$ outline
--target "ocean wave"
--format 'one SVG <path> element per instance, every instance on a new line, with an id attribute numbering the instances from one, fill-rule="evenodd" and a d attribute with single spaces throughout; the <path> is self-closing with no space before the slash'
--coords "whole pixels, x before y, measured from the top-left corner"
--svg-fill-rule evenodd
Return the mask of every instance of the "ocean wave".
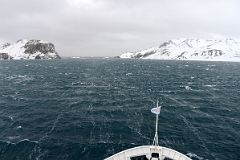
<path id="1" fill-rule="evenodd" d="M 6 141 L 2 141 L 0 140 L 1 143 L 12 144 L 13 145 L 17 145 L 24 142 L 28 142 L 37 144 L 40 142 L 32 140 L 28 139 L 23 139 L 19 140 L 16 142 L 9 141 L 14 139 L 11 139 L 12 138 L 14 137 L 11 137 L 10 136 L 10 140 Z M 18 138 L 20 137 L 19 135 Z M 15 137 L 16 137 L 16 136 L 15 135 Z"/>
<path id="2" fill-rule="evenodd" d="M 14 81 L 16 83 L 20 83 L 24 82 L 33 81 L 34 79 L 34 77 L 33 76 L 25 75 L 10 75 L 11 76 L 7 76 L 5 79 L 9 81 Z"/>
<path id="3" fill-rule="evenodd" d="M 185 89 L 187 90 L 191 90 L 193 89 L 189 86 L 185 86 Z"/>
<path id="4" fill-rule="evenodd" d="M 190 152 L 186 154 L 188 157 L 200 160 L 204 160 L 204 158 L 197 155 L 193 153 Z"/>
<path id="5" fill-rule="evenodd" d="M 232 159 L 238 159 L 240 155 L 238 151 L 239 146 L 236 142 L 239 138 L 239 94 L 240 89 L 238 83 L 240 79 L 239 64 L 226 65 L 213 67 L 206 65 L 216 63 L 190 62 L 188 67 L 183 67 L 187 62 L 163 61 L 113 60 L 107 62 L 103 60 L 82 59 L 72 61 L 68 60 L 52 61 L 21 61 L 4 63 L 0 75 L 3 79 L 3 83 L 0 83 L 0 139 L 5 142 L 0 142 L 0 160 L 21 159 L 40 160 L 55 159 L 59 160 L 84 159 L 99 160 L 124 149 L 140 145 L 151 144 L 154 133 L 154 120 L 155 116 L 151 114 L 150 108 L 155 106 L 151 100 L 161 99 L 163 105 L 159 122 L 159 144 L 187 153 L 193 159 L 219 159 L 223 160 Z M 206 67 L 212 71 L 205 71 Z M 28 68 L 25 64 L 29 64 Z M 22 83 L 14 83 L 23 81 Z"/>
<path id="6" fill-rule="evenodd" d="M 217 85 L 205 85 L 203 86 L 210 87 L 215 87 Z"/>

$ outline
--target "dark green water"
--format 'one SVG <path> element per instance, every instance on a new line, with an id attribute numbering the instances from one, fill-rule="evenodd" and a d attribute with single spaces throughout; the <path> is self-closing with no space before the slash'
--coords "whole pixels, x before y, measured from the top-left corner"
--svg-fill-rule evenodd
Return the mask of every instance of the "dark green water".
<path id="1" fill-rule="evenodd" d="M 159 133 L 160 145 L 172 148 L 190 156 L 194 159 L 205 160 L 219 160 L 240 159 L 240 63 L 214 62 L 161 61 L 145 60 L 97 59 L 80 59 L 78 60 L 58 60 L 50 61 L 46 60 L 34 61 L 0 61 L 0 160 L 100 160 L 124 149 L 147 144 L 151 144 L 154 133 L 154 116 L 149 110 L 155 106 L 156 99 L 160 100 L 163 107 L 160 116 Z"/>

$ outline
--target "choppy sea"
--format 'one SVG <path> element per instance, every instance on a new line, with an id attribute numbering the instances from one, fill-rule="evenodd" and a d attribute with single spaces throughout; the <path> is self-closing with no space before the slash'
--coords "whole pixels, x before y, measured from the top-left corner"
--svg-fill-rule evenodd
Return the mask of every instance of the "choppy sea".
<path id="1" fill-rule="evenodd" d="M 240 63 L 226 62 L 169 61 L 150 60 L 100 59 L 89 59 L 38 60 L 14 61 L 0 61 L 0 160 L 101 160 L 113 154 L 125 149 L 141 145 L 151 144 L 154 136 L 154 125 L 155 117 L 149 110 L 155 106 L 157 98 L 162 106 L 159 122 L 159 141 L 160 145 L 172 148 L 185 154 L 196 160 L 235 160 L 240 159 Z"/>

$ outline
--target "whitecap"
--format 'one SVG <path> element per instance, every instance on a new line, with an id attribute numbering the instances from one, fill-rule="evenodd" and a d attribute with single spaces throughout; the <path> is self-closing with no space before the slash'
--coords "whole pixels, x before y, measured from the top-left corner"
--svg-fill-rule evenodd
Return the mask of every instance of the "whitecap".
<path id="1" fill-rule="evenodd" d="M 25 141 L 33 143 L 40 143 L 37 141 L 35 141 L 27 139 L 23 139 L 19 141 L 16 143 L 24 142 Z"/>
<path id="2" fill-rule="evenodd" d="M 9 136 L 8 139 L 11 140 L 12 140 L 20 138 L 20 136 Z"/>
<path id="3" fill-rule="evenodd" d="M 132 73 L 126 73 L 126 76 L 132 75 Z"/>
<path id="4" fill-rule="evenodd" d="M 201 160 L 205 159 L 204 158 L 197 155 L 193 153 L 190 152 L 186 154 L 187 156 L 191 158 L 195 158 Z"/>
<path id="5" fill-rule="evenodd" d="M 11 121 L 13 121 L 13 117 L 12 116 L 8 116 L 9 119 L 10 117 Z"/>
<path id="6" fill-rule="evenodd" d="M 193 89 L 189 86 L 185 86 L 185 89 L 187 90 L 191 90 Z"/>
<path id="7" fill-rule="evenodd" d="M 207 87 L 215 87 L 217 85 L 204 85 Z"/>
<path id="8" fill-rule="evenodd" d="M 31 76 L 25 75 L 11 75 L 13 76 L 9 76 L 5 79 L 12 80 L 16 80 L 16 83 L 21 83 L 21 82 L 34 80 L 35 79 Z"/>

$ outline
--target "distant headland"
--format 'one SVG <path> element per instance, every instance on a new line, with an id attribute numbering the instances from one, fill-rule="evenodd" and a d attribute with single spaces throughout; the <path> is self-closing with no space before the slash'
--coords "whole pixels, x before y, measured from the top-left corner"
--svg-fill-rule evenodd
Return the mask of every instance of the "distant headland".
<path id="1" fill-rule="evenodd" d="M 12 44 L 8 43 L 0 43 L 0 60 L 9 60 L 14 59 L 12 60 L 31 59 L 59 59 L 61 58 L 57 52 L 56 52 L 54 44 L 40 40 L 19 40 Z"/>
<path id="2" fill-rule="evenodd" d="M 236 61 L 240 62 L 240 42 L 236 40 L 229 38 L 220 40 L 212 39 L 191 39 L 184 38 L 180 39 L 176 39 L 167 41 L 156 47 L 136 52 L 131 52 L 125 53 L 119 56 L 119 58 L 132 58 L 149 59 L 172 60 L 190 60 L 213 61 Z"/>

